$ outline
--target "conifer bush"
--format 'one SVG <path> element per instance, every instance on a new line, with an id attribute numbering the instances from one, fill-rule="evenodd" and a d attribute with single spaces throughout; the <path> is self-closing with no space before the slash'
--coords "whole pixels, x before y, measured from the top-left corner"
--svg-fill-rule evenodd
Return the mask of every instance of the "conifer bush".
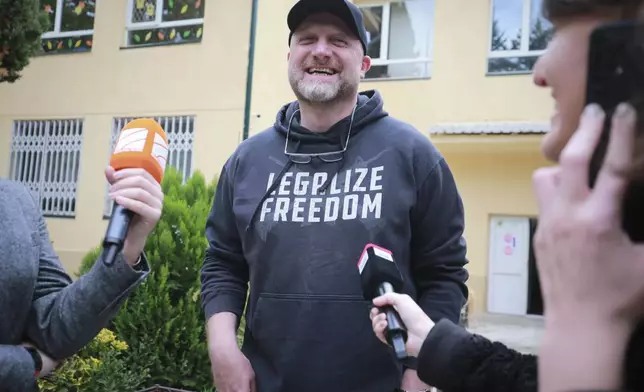
<path id="1" fill-rule="evenodd" d="M 39 0 L 0 0 L 0 82 L 13 83 L 21 77 L 21 72 L 29 65 L 31 57 L 35 56 L 40 50 L 42 34 L 47 31 L 49 24 L 49 17 L 44 11 Z"/>
<path id="2" fill-rule="evenodd" d="M 212 378 L 206 340 L 205 321 L 200 301 L 200 271 L 208 244 L 205 234 L 206 221 L 212 205 L 217 181 L 207 184 L 201 172 L 194 173 L 184 184 L 180 172 L 168 167 L 162 185 L 165 196 L 162 217 L 149 237 L 145 250 L 151 266 L 151 272 L 146 280 L 132 293 L 110 325 L 118 338 L 128 344 L 127 361 L 130 368 L 144 370 L 149 374 L 143 387 L 150 387 L 155 385 L 201 392 L 212 391 Z M 100 247 L 88 253 L 82 263 L 79 275 L 86 273 L 93 265 L 100 254 Z"/>

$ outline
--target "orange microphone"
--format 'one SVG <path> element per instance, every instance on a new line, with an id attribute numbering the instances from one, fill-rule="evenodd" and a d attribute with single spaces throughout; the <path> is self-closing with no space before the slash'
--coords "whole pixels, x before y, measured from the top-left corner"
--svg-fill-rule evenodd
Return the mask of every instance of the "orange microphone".
<path id="1" fill-rule="evenodd" d="M 143 118 L 130 121 L 121 131 L 110 159 L 110 164 L 116 171 L 129 168 L 142 168 L 152 175 L 157 182 L 161 183 L 165 170 L 168 154 L 168 139 L 163 129 L 154 119 Z M 122 249 L 134 213 L 115 202 L 112 213 L 103 242 L 104 260 L 105 265 L 110 266 L 114 263 L 117 255 Z"/>

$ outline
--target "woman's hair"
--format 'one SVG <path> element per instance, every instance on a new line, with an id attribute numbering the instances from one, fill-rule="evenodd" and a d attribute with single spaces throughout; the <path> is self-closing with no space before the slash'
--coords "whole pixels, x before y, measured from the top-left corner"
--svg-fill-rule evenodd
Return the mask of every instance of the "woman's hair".
<path id="1" fill-rule="evenodd" d="M 644 0 L 543 0 L 543 11 L 544 17 L 552 21 L 553 20 L 592 15 L 599 15 L 605 12 L 618 10 L 622 20 L 639 20 L 644 22 Z M 638 181 L 644 181 L 644 86 L 642 86 L 642 93 L 637 96 L 632 103 L 636 109 L 638 114 L 638 124 L 634 164 L 629 173 L 630 177 L 634 180 Z M 641 48 L 644 55 L 644 30 L 640 35 Z M 642 60 L 643 68 L 641 72 L 644 76 L 644 60 Z"/>

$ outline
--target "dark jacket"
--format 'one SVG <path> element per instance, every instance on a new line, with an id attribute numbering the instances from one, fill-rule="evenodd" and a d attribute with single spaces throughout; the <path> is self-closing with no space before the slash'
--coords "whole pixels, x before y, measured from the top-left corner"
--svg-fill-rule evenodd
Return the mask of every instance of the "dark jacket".
<path id="1" fill-rule="evenodd" d="M 444 392 L 537 392 L 537 356 L 517 352 L 498 342 L 493 342 L 480 335 L 470 333 L 448 320 L 440 320 L 434 327 L 425 340 L 418 356 L 418 375 L 420 379 Z M 644 329 L 639 328 L 634 335 L 627 354 L 625 391 L 634 392 L 644 391 L 644 342 L 642 338 Z"/>
<path id="2" fill-rule="evenodd" d="M 112 268 L 106 268 L 100 259 L 89 272 L 73 283 L 67 275 L 53 249 L 41 211 L 29 193 L 22 185 L 0 178 L 0 392 L 26 392 L 36 390 L 33 359 L 20 344 L 27 340 L 55 359 L 64 359 L 72 355 L 93 339 L 115 314 L 126 297 L 148 275 L 149 267 L 144 255 L 141 264 L 143 271 L 132 270 L 120 254 Z"/>
<path id="3" fill-rule="evenodd" d="M 464 225 L 463 205 L 447 163 L 426 136 L 408 124 L 387 115 L 379 92 L 369 91 L 360 94 L 354 115 L 341 120 L 326 133 L 316 134 L 301 127 L 297 101 L 284 105 L 278 114 L 274 126 L 244 141 L 226 163 L 220 175 L 214 202 L 206 229 L 209 246 L 202 271 L 202 301 L 207 319 L 219 312 L 243 313 L 250 280 L 243 351 L 254 367 L 259 392 L 326 392 L 330 391 L 389 392 L 400 386 L 402 367 L 388 348 L 373 335 L 369 315 L 371 304 L 363 299 L 357 263 L 364 245 L 373 243 L 391 250 L 407 284 L 404 290 L 418 301 L 431 318 L 457 321 L 467 295 L 466 247 L 462 236 Z M 290 158 L 284 152 L 287 132 L 289 137 L 288 152 L 308 153 L 347 150 L 321 159 Z"/>

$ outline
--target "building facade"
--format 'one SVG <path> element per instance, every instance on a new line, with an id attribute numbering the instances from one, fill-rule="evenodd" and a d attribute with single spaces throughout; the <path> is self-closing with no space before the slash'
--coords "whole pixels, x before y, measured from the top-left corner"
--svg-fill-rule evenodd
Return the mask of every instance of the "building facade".
<path id="1" fill-rule="evenodd" d="M 286 14 L 296 0 L 124 0 L 116 1 L 43 0 L 43 6 L 51 15 L 51 31 L 43 36 L 43 54 L 33 59 L 19 82 L 0 86 L 0 174 L 27 184 L 41 203 L 57 251 L 69 271 L 75 271 L 83 255 L 102 239 L 109 214 L 103 170 L 109 158 L 115 135 L 130 118 L 154 115 L 170 136 L 170 163 L 188 175 L 197 169 L 212 179 L 241 140 L 271 126 L 279 106 L 294 99 L 287 78 L 287 39 Z M 373 65 L 361 88 L 380 90 L 388 113 L 412 124 L 438 146 L 453 170 L 465 203 L 470 279 L 474 310 L 518 314 L 540 314 L 531 245 L 537 211 L 531 184 L 531 172 L 547 163 L 541 156 L 538 144 L 547 130 L 552 102 L 548 91 L 533 86 L 531 73 L 534 63 L 545 47 L 551 34 L 550 25 L 539 16 L 541 0 L 354 0 L 363 10 L 370 37 L 368 49 Z M 253 5 L 257 6 L 254 41 L 250 39 Z"/>

